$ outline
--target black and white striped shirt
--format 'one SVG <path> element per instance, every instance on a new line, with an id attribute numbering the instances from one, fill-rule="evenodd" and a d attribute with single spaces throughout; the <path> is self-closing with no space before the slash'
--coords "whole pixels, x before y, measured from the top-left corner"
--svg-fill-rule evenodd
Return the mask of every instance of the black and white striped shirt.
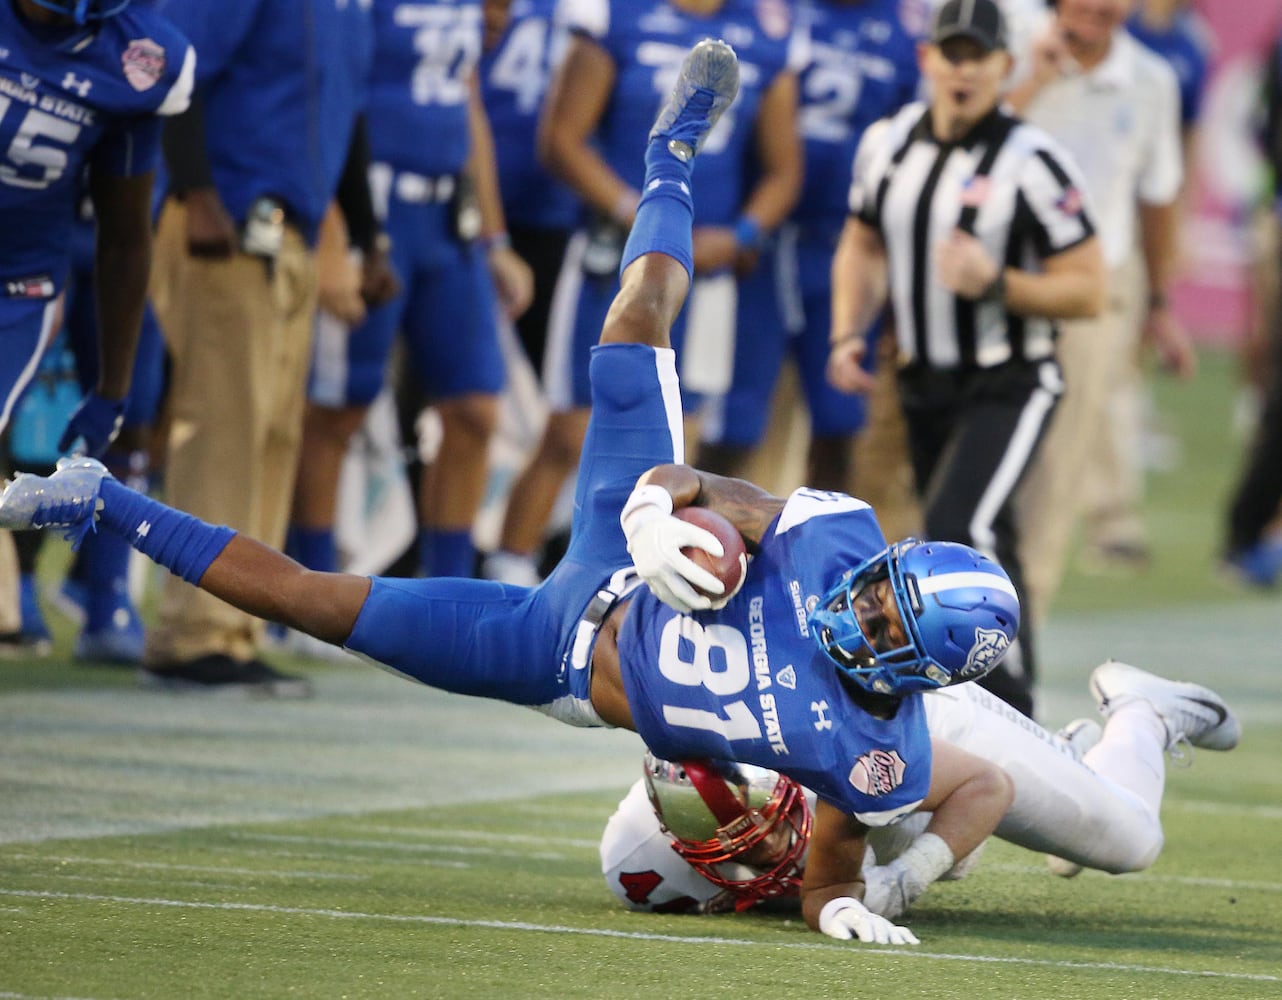
<path id="1" fill-rule="evenodd" d="M 927 107 L 919 101 L 870 127 L 858 148 L 849 200 L 850 212 L 879 232 L 886 250 L 890 297 L 898 336 L 901 365 L 923 364 L 935 368 L 989 368 L 1015 359 L 1036 360 L 1054 355 L 1054 324 L 1048 319 L 1013 316 L 997 301 L 973 301 L 956 296 L 939 282 L 934 263 L 934 247 L 959 227 L 977 237 L 994 260 L 1022 270 L 1039 271 L 1043 261 L 1088 239 L 1094 232 L 1077 167 L 1048 134 L 997 109 L 978 122 L 961 141 L 943 144 L 932 137 Z"/>

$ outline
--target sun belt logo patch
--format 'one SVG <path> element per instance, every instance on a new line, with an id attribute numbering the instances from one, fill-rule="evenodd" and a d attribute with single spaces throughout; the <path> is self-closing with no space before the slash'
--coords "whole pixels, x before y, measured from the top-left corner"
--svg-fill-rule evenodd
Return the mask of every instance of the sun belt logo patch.
<path id="1" fill-rule="evenodd" d="M 848 777 L 850 784 L 861 793 L 874 797 L 886 795 L 892 792 L 903 783 L 906 764 L 896 750 L 874 749 L 862 755 L 856 760 Z"/>
<path id="2" fill-rule="evenodd" d="M 963 677 L 979 676 L 992 669 L 1010 645 L 1010 640 L 1006 633 L 998 629 L 986 629 L 977 627 L 975 631 L 975 641 L 968 655 L 966 663 L 961 672 Z"/>

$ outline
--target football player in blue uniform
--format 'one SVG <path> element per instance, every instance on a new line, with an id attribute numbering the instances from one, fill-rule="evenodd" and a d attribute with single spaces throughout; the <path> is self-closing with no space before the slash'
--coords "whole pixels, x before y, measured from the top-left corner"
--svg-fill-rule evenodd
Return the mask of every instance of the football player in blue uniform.
<path id="1" fill-rule="evenodd" d="M 888 547 L 868 506 L 854 497 L 805 489 L 779 499 L 746 482 L 703 474 L 683 463 L 680 393 L 668 332 L 684 301 L 694 269 L 691 161 L 738 91 L 738 64 L 728 44 L 706 40 L 692 48 L 647 143 L 644 191 L 621 262 L 622 282 L 591 358 L 593 406 L 577 483 L 575 523 L 567 555 L 542 585 L 530 589 L 471 579 L 399 579 L 312 572 L 259 542 L 158 503 L 119 484 L 92 458 L 65 460 L 51 477 L 19 476 L 0 494 L 0 528 L 67 526 L 73 538 L 98 528 L 115 532 L 179 577 L 240 608 L 351 649 L 432 687 L 525 705 L 572 725 L 633 728 L 655 752 L 673 759 L 704 757 L 770 765 L 818 794 L 802 899 L 808 925 L 837 938 L 908 945 L 918 938 L 862 906 L 860 869 L 865 831 L 921 808 L 933 810 L 934 865 L 967 856 L 991 833 L 1012 802 L 1011 782 L 1000 768 L 928 735 L 921 692 L 980 677 L 996 663 L 1017 631 L 1019 609 L 1010 580 L 996 564 L 963 544 L 902 542 Z M 721 541 L 673 514 L 693 504 L 722 513 L 739 530 L 754 557 L 737 594 L 681 552 L 686 545 L 720 553 Z"/>
<path id="2" fill-rule="evenodd" d="M 384 383 L 389 351 L 398 331 L 404 336 L 412 371 L 442 419 L 443 434 L 436 460 L 425 469 L 420 506 L 419 563 L 427 575 L 466 576 L 473 567 L 472 525 L 485 491 L 487 443 L 497 420 L 498 394 L 506 381 L 496 329 L 498 303 L 515 316 L 528 306 L 532 285 L 529 269 L 508 245 L 494 165 L 493 140 L 481 101 L 477 71 L 482 39 L 482 2 L 407 3 L 400 0 L 373 0 L 374 50 L 367 115 L 371 152 L 370 185 L 390 240 L 392 261 L 402 280 L 401 292 L 352 331 L 321 326 L 314 350 L 305 454 L 300 470 L 291 540 L 302 550 L 325 554 L 303 560 L 317 569 L 333 569 L 333 517 L 342 453 Z"/>
<path id="3" fill-rule="evenodd" d="M 558 11 L 572 33 L 566 56 L 552 83 L 540 127 L 540 150 L 552 172 L 567 182 L 585 204 L 584 218 L 569 245 L 555 293 L 543 381 L 552 411 L 538 447 L 512 489 L 522 503 L 509 506 L 502 532 L 503 549 L 526 558 L 536 554 L 559 492 L 575 468 L 589 414 L 589 355 L 618 286 L 618 258 L 642 187 L 643 138 L 690 45 L 705 36 L 723 37 L 737 48 L 742 72 L 740 96 L 710 137 L 694 170 L 701 194 L 695 210 L 695 286 L 690 298 L 723 296 L 736 271 L 754 261 L 760 239 L 783 220 L 797 197 L 801 178 L 801 146 L 796 133 L 796 78 L 787 65 L 790 12 L 779 0 L 651 0 L 630 4 L 593 0 L 568 0 Z M 731 298 L 709 307 L 710 325 L 700 330 L 701 340 L 724 341 L 724 368 L 728 373 L 734 311 Z M 687 390 L 711 367 L 684 357 L 684 313 L 672 330 Z"/>
<path id="4" fill-rule="evenodd" d="M 536 374 L 543 373 L 553 295 L 569 240 L 579 216 L 579 200 L 562 181 L 552 176 L 538 158 L 537 127 L 549 83 L 565 52 L 569 34 L 563 18 L 557 15 L 557 0 L 513 0 L 509 8 L 505 1 L 486 4 L 487 15 L 496 8 L 505 7 L 504 23 L 496 25 L 481 64 L 483 97 L 494 135 L 500 189 L 512 247 L 533 268 L 534 294 L 529 308 L 516 319 L 515 329 L 525 354 Z M 520 518 L 507 519 L 495 550 L 486 556 L 481 571 L 484 577 L 521 585 L 535 585 L 541 577 L 535 560 L 520 540 Z"/>
<path id="5" fill-rule="evenodd" d="M 59 446 L 100 456 L 120 427 L 145 300 L 151 248 L 151 190 L 162 116 L 180 113 L 190 100 L 195 54 L 181 34 L 153 11 L 118 0 L 15 0 L 0 5 L 0 213 L 6 221 L 0 239 L 0 327 L 5 347 L 0 353 L 0 431 L 6 426 L 56 328 L 80 195 L 86 176 L 97 219 L 94 267 L 102 360 L 96 382 L 72 416 Z M 10 537 L 0 538 L 0 574 L 17 585 Z"/>
<path id="6" fill-rule="evenodd" d="M 794 35 L 801 104 L 799 123 L 805 146 L 805 176 L 799 203 L 771 242 L 761 264 L 741 281 L 733 379 L 729 391 L 706 407 L 698 465 L 721 474 L 741 476 L 765 434 L 774 387 L 786 353 L 795 360 L 812 427 L 806 483 L 836 490 L 849 489 L 853 436 L 865 423 L 865 399 L 836 390 L 826 379 L 830 326 L 831 262 L 847 211 L 845 196 L 855 151 L 866 127 L 915 99 L 920 84 L 915 41 L 899 17 L 903 0 L 803 0 L 796 7 L 797 28 Z"/>

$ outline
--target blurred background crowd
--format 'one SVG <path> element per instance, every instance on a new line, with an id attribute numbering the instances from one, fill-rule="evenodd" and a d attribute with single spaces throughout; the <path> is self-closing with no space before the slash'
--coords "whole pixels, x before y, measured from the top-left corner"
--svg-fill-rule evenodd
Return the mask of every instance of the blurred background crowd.
<path id="1" fill-rule="evenodd" d="M 113 473 L 202 518 L 247 532 L 317 570 L 486 577 L 507 584 L 535 586 L 560 556 L 572 513 L 573 478 L 589 409 L 587 359 L 616 288 L 619 256 L 639 198 L 644 137 L 689 45 L 710 34 L 734 44 L 742 65 L 742 91 L 696 163 L 695 286 L 676 330 L 692 464 L 786 492 L 801 484 L 856 493 L 874 504 L 890 537 L 926 532 L 922 511 L 942 502 L 909 459 L 895 373 L 906 362 L 893 309 L 868 328 L 862 391 L 842 392 L 828 380 L 835 250 L 848 217 L 854 155 L 871 124 L 927 96 L 917 53 L 938 6 L 929 0 L 320 0 L 133 1 L 172 21 L 197 53 L 191 107 L 166 119 L 153 189 L 154 250 L 147 307 L 121 430 L 104 453 Z M 1220 569 L 1248 587 L 1272 588 L 1282 572 L 1282 536 L 1271 533 L 1282 495 L 1282 235 L 1282 4 L 1200 0 L 1002 0 L 1014 69 L 1002 85 L 1013 110 L 1049 134 L 1081 174 L 1064 198 L 1079 197 L 1094 217 L 1109 283 L 1099 315 L 1060 324 L 1064 398 L 1026 473 L 1006 485 L 998 515 L 1020 520 L 1024 605 L 1032 621 L 1045 620 L 1069 558 L 1100 571 L 1143 574 L 1152 560 L 1143 481 L 1178 449 L 1151 404 L 1153 378 L 1196 379 L 1199 347 L 1229 347 L 1242 357 L 1242 476 L 1224 513 Z M 276 695 L 307 694 L 308 685 L 261 658 L 275 644 L 307 657 L 345 655 L 299 635 L 276 633 L 173 577 L 149 597 L 126 544 L 92 535 L 59 580 L 38 579 L 39 536 L 0 538 L 0 645 L 10 657 L 48 653 L 50 612 L 79 621 L 75 655 L 88 662 L 137 665 L 145 682 L 181 689 L 251 686 Z M 113 203 L 90 191 L 70 250 L 71 270 L 46 351 L 10 411 L 5 440 L 10 469 L 46 471 L 59 456 L 62 431 L 96 376 L 94 215 Z M 1002 696 L 1032 714 L 1032 657 Z"/>

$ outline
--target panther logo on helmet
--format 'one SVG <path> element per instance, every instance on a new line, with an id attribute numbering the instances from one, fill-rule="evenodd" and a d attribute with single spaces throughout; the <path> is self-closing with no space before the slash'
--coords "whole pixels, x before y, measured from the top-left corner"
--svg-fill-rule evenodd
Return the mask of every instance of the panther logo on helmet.
<path id="1" fill-rule="evenodd" d="M 1003 656 L 1012 641 L 1004 632 L 998 629 L 975 628 L 975 640 L 961 673 L 968 677 L 981 676 L 988 673 Z"/>

